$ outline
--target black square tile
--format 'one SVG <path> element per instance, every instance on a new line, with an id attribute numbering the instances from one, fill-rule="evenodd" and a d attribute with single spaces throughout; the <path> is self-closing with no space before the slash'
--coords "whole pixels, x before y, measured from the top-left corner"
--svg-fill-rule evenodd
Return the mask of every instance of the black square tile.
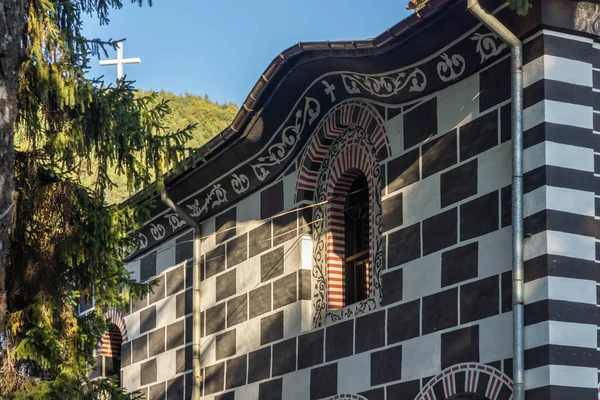
<path id="1" fill-rule="evenodd" d="M 273 245 L 277 246 L 289 240 L 294 239 L 297 235 L 297 212 L 292 212 L 283 215 L 279 217 L 273 219 Z"/>
<path id="2" fill-rule="evenodd" d="M 395 228 L 403 224 L 403 200 L 402 193 L 395 196 L 390 197 L 382 201 L 382 223 L 384 232 Z"/>
<path id="3" fill-rule="evenodd" d="M 441 173 L 440 181 L 441 207 L 444 208 L 466 198 L 477 194 L 477 179 L 478 163 L 477 159 L 475 159 L 442 174 Z"/>
<path id="4" fill-rule="evenodd" d="M 180 376 L 172 379 L 167 382 L 167 400 L 179 400 L 183 398 L 184 394 L 184 376 Z"/>
<path id="5" fill-rule="evenodd" d="M 194 317 L 190 316 L 185 319 L 185 343 L 187 344 L 192 342 L 193 336 L 193 318 Z"/>
<path id="6" fill-rule="evenodd" d="M 236 294 L 236 268 L 216 277 L 216 301 L 218 302 L 228 297 L 232 296 Z"/>
<path id="7" fill-rule="evenodd" d="M 297 299 L 296 293 L 297 287 L 297 274 L 298 273 L 294 272 L 284 277 L 274 281 L 273 284 L 273 308 L 276 309 L 280 307 L 294 303 Z"/>
<path id="8" fill-rule="evenodd" d="M 192 363 L 193 357 L 193 350 L 191 345 L 186 347 L 182 348 L 176 350 L 176 373 L 181 373 L 193 369 Z"/>
<path id="9" fill-rule="evenodd" d="M 244 233 L 244 234 L 232 240 L 227 243 L 227 267 L 231 268 L 234 266 L 239 264 L 247 259 L 248 247 L 248 234 Z"/>
<path id="10" fill-rule="evenodd" d="M 282 275 L 284 271 L 284 250 L 283 246 L 281 246 L 261 256 L 260 260 L 261 264 L 261 282 L 264 282 L 275 277 Z"/>
<path id="11" fill-rule="evenodd" d="M 333 363 L 312 369 L 310 373 L 310 399 L 315 400 L 330 396 L 337 395 L 338 369 L 337 363 Z"/>
<path id="12" fill-rule="evenodd" d="M 472 326 L 441 334 L 441 364 L 442 370 L 453 365 L 465 362 L 479 362 L 479 325 Z"/>
<path id="13" fill-rule="evenodd" d="M 184 290 L 185 286 L 184 277 L 184 268 L 185 267 L 181 266 L 172 271 L 167 273 L 167 296 L 172 295 L 182 290 Z"/>
<path id="14" fill-rule="evenodd" d="M 123 368 L 129 366 L 131 363 L 132 352 L 131 347 L 131 341 L 123 343 L 122 342 L 121 349 L 121 367 Z"/>
<path id="15" fill-rule="evenodd" d="M 236 330 L 234 329 L 223 333 L 216 336 L 216 359 L 218 360 L 235 355 L 236 351 Z"/>
<path id="16" fill-rule="evenodd" d="M 176 264 L 178 264 L 189 259 L 193 259 L 193 230 L 179 237 L 176 241 Z"/>
<path id="17" fill-rule="evenodd" d="M 147 335 L 144 335 L 132 341 L 132 361 L 133 363 L 141 361 L 148 357 Z"/>
<path id="18" fill-rule="evenodd" d="M 251 319 L 268 312 L 271 311 L 271 283 L 260 287 L 249 292 L 249 315 L 250 319 Z"/>
<path id="19" fill-rule="evenodd" d="M 156 327 L 156 306 L 154 305 L 147 308 L 140 312 L 140 333 L 143 333 L 153 329 Z"/>
<path id="20" fill-rule="evenodd" d="M 206 310 L 205 314 L 206 324 L 206 334 L 208 335 L 213 334 L 225 328 L 225 303 L 221 303 Z"/>
<path id="21" fill-rule="evenodd" d="M 249 353 L 248 372 L 248 384 L 261 380 L 270 378 L 271 363 L 271 347 L 267 347 L 256 351 Z"/>
<path id="22" fill-rule="evenodd" d="M 163 382 L 153 385 L 148 388 L 148 400 L 163 400 L 165 399 L 166 387 L 166 382 Z"/>
<path id="23" fill-rule="evenodd" d="M 354 335 L 354 321 L 350 320 L 327 327 L 326 338 L 326 362 L 333 361 L 345 357 L 353 355 Z"/>
<path id="24" fill-rule="evenodd" d="M 242 356 L 238 357 L 228 360 L 226 364 L 227 370 L 226 385 L 226 389 L 231 389 L 237 387 L 242 386 L 246 384 L 247 365 L 247 354 Z"/>
<path id="25" fill-rule="evenodd" d="M 438 138 L 432 140 L 423 144 L 421 149 L 422 155 L 422 171 L 423 179 L 452 166 L 457 163 L 457 131 L 453 130 Z"/>
<path id="26" fill-rule="evenodd" d="M 149 333 L 148 338 L 149 357 L 157 355 L 165 351 L 165 328 L 163 327 Z"/>
<path id="27" fill-rule="evenodd" d="M 371 353 L 371 386 L 374 386 L 394 381 L 399 381 L 402 377 L 402 345 L 393 347 Z"/>
<path id="28" fill-rule="evenodd" d="M 511 98 L 511 77 L 510 70 L 511 66 L 509 57 L 486 70 L 480 72 L 479 76 L 480 82 L 479 109 L 482 112 L 502 102 Z"/>
<path id="29" fill-rule="evenodd" d="M 478 276 L 478 242 L 474 242 L 443 253 L 442 254 L 441 283 L 442 287 L 451 285 L 474 278 Z"/>
<path id="30" fill-rule="evenodd" d="M 387 254 L 388 262 L 388 268 L 394 267 L 416 259 L 421 256 L 421 241 L 420 224 L 418 223 L 392 233 L 388 235 L 388 250 Z"/>
<path id="31" fill-rule="evenodd" d="M 269 221 L 264 223 L 258 227 L 253 229 L 249 233 L 249 257 L 251 258 L 271 248 L 272 233 L 271 222 Z"/>
<path id="32" fill-rule="evenodd" d="M 284 318 L 283 311 L 274 314 L 263 318 L 261 318 L 261 337 L 260 342 L 261 346 L 283 338 Z"/>
<path id="33" fill-rule="evenodd" d="M 230 327 L 245 321 L 248 319 L 248 313 L 247 294 L 242 295 L 227 301 L 227 326 Z"/>
<path id="34" fill-rule="evenodd" d="M 235 236 L 236 234 L 236 220 L 237 216 L 236 207 L 234 207 L 229 210 L 215 217 L 216 241 L 217 244 L 222 243 L 222 242 Z"/>
<path id="35" fill-rule="evenodd" d="M 157 381 L 157 366 L 156 359 L 152 359 L 148 361 L 140 364 L 140 384 L 143 386 Z"/>
<path id="36" fill-rule="evenodd" d="M 273 376 L 282 375 L 296 370 L 296 337 L 291 339 L 273 344 L 272 351 L 272 366 Z"/>
<path id="37" fill-rule="evenodd" d="M 458 321 L 458 307 L 457 288 L 453 288 L 448 290 L 424 297 L 422 300 L 422 319 L 423 317 L 422 325 L 423 335 L 456 326 Z"/>
<path id="38" fill-rule="evenodd" d="M 419 336 L 420 328 L 420 301 L 419 299 L 387 309 L 387 336 L 388 344 L 392 344 L 414 338 Z"/>
<path id="39" fill-rule="evenodd" d="M 387 386 L 386 389 L 387 399 L 403 399 L 401 398 L 413 399 L 417 397 L 421 390 L 420 380 L 415 380 L 392 385 Z"/>
<path id="40" fill-rule="evenodd" d="M 387 179 L 388 193 L 398 190 L 418 181 L 420 178 L 419 162 L 420 152 L 419 148 L 417 148 L 387 162 Z"/>
<path id="41" fill-rule="evenodd" d="M 457 228 L 458 220 L 457 209 L 453 208 L 442 213 L 426 219 L 423 222 L 423 254 L 425 255 L 433 253 L 453 245 L 457 243 L 458 230 Z"/>
<path id="42" fill-rule="evenodd" d="M 140 281 L 144 281 L 151 277 L 156 275 L 156 252 L 153 252 L 142 258 L 140 262 Z"/>
<path id="43" fill-rule="evenodd" d="M 248 368 L 247 363 L 247 359 L 248 357 L 245 353 L 243 356 L 237 357 L 227 361 L 227 379 L 225 383 L 225 389 L 232 389 L 236 387 L 246 385 L 246 373 Z"/>
<path id="44" fill-rule="evenodd" d="M 298 337 L 298 369 L 302 369 L 319 364 L 323 362 L 323 352 L 324 330 L 321 329 L 310 333 L 302 335 Z"/>
<path id="45" fill-rule="evenodd" d="M 221 363 L 206 367 L 204 370 L 205 372 L 205 387 L 204 394 L 207 395 L 222 391 L 224 390 L 224 381 L 225 363 L 221 361 Z"/>
<path id="46" fill-rule="evenodd" d="M 466 240 L 487 234 L 496 230 L 499 228 L 499 218 L 498 191 L 495 191 L 470 201 L 460 206 L 460 240 Z"/>
<path id="47" fill-rule="evenodd" d="M 225 245 L 221 245 L 210 251 L 206 253 L 205 258 L 206 256 L 205 266 L 206 264 L 206 278 L 209 278 L 225 270 Z"/>
<path id="48" fill-rule="evenodd" d="M 283 181 L 281 181 L 276 183 L 270 187 L 264 190 L 260 194 L 260 202 L 261 219 L 265 219 L 277 214 L 283 211 L 284 203 L 284 194 Z"/>
<path id="49" fill-rule="evenodd" d="M 385 345 L 385 310 L 371 313 L 356 319 L 355 351 L 357 354 L 377 348 Z"/>
<path id="50" fill-rule="evenodd" d="M 385 305 L 392 304 L 401 301 L 403 297 L 403 269 L 396 269 L 396 270 L 388 272 L 382 275 L 382 285 L 383 295 L 382 304 Z"/>
<path id="51" fill-rule="evenodd" d="M 498 112 L 491 112 L 480 117 L 468 123 L 460 128 L 460 160 L 463 161 L 469 158 L 477 155 L 497 145 L 498 143 Z"/>
<path id="52" fill-rule="evenodd" d="M 426 101 L 404 114 L 404 148 L 407 149 L 419 143 L 436 134 L 437 134 L 437 98 L 435 97 L 427 101 Z"/>
<path id="53" fill-rule="evenodd" d="M 153 280 L 154 283 L 150 290 L 148 294 L 148 299 L 150 305 L 158 301 L 163 299 L 165 296 L 165 282 L 164 275 Z"/>
<path id="54" fill-rule="evenodd" d="M 184 345 L 185 341 L 185 334 L 184 319 L 181 320 L 167 326 L 167 350 L 170 350 L 176 347 Z"/>
<path id="55" fill-rule="evenodd" d="M 280 379 L 275 379 L 270 381 L 264 382 L 259 384 L 259 400 L 282 400 L 282 396 L 283 382 L 282 378 L 278 378 Z"/>
<path id="56" fill-rule="evenodd" d="M 461 286 L 460 295 L 461 324 L 467 323 L 486 318 L 498 314 L 500 306 L 499 291 L 499 275 L 491 277 L 470 283 Z"/>
<path id="57" fill-rule="evenodd" d="M 311 300 L 311 271 L 306 269 L 300 269 L 298 272 L 299 276 L 298 278 L 299 282 L 299 286 L 298 299 L 301 300 Z"/>

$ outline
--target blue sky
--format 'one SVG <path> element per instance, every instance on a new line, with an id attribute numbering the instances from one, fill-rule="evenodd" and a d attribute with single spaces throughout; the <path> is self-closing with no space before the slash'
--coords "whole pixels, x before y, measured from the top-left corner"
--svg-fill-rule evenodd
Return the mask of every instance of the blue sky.
<path id="1" fill-rule="evenodd" d="M 125 38 L 124 57 L 140 57 L 143 63 L 136 65 L 127 65 L 123 68 L 128 79 L 136 80 L 136 85 L 144 89 L 163 89 L 179 93 L 187 92 L 201 95 L 208 94 L 212 100 L 241 104 L 260 75 L 276 55 L 286 48 L 300 41 L 365 39 L 376 36 L 408 15 L 405 9 L 408 0 L 304 0 L 300 1 L 280 0 L 214 0 L 210 1 L 174 0 L 153 0 L 153 7 L 141 7 L 124 0 L 125 6 L 120 10 L 112 10 L 109 26 L 99 26 L 98 20 L 88 19 L 84 20 L 84 34 L 88 37 L 120 39 Z M 116 79 L 116 66 L 99 67 L 97 59 L 92 61 L 91 77 L 103 75 L 108 82 Z M 108 57 L 115 58 L 115 52 L 111 50 Z"/>

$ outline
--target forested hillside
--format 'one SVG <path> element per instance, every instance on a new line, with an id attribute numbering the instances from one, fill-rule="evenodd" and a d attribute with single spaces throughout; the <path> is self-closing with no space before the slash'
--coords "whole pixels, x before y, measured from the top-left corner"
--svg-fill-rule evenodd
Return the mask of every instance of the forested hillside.
<path id="1" fill-rule="evenodd" d="M 229 125 L 238 111 L 238 107 L 233 103 L 219 103 L 211 101 L 207 95 L 200 96 L 187 93 L 180 95 L 161 90 L 157 94 L 157 102 L 167 99 L 170 110 L 170 114 L 162 121 L 168 131 L 182 130 L 191 124 L 196 124 L 191 137 L 185 145 L 194 149 L 200 147 Z M 112 169 L 108 174 L 116 186 L 107 190 L 106 201 L 110 204 L 121 203 L 133 194 L 128 192 L 127 178 L 123 175 L 119 175 Z M 93 173 L 88 176 L 81 177 L 84 184 L 89 187 L 96 181 L 93 175 L 96 168 L 93 164 L 89 169 Z M 17 149 L 27 148 L 28 141 L 24 136 L 17 133 L 16 142 Z M 150 94 L 151 91 L 138 90 L 137 94 L 141 96 Z"/>

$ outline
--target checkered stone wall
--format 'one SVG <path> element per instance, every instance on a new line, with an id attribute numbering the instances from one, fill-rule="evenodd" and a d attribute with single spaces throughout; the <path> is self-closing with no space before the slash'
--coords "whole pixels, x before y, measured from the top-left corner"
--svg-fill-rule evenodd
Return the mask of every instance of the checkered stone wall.
<path id="1" fill-rule="evenodd" d="M 347 127 L 343 129 L 377 129 L 387 153 L 377 155 L 380 170 L 381 302 L 377 307 L 315 323 L 315 296 L 322 296 L 327 287 L 315 283 L 315 257 L 320 253 L 312 236 L 320 217 L 313 212 L 312 186 L 298 186 L 312 177 L 301 169 L 307 165 L 299 155 L 275 180 L 204 221 L 201 268 L 203 397 L 211 400 L 250 399 L 295 399 L 442 400 L 464 390 L 495 400 L 510 399 L 512 371 L 510 65 L 508 54 L 501 55 L 476 73 L 444 89 L 405 104 L 366 103 L 382 124 Z M 597 339 L 596 213 L 594 206 L 596 137 L 593 43 L 588 39 L 542 30 L 529 36 L 525 44 L 525 193 L 526 387 L 528 399 L 595 398 L 598 384 Z M 134 303 L 125 319 L 129 337 L 122 347 L 124 385 L 131 389 L 139 388 L 151 399 L 189 398 L 191 387 L 191 233 L 187 231 L 128 264 L 136 280 L 159 279 L 152 295 Z M 312 148 L 309 140 L 300 155 Z M 330 151 L 318 146 L 313 153 Z"/>

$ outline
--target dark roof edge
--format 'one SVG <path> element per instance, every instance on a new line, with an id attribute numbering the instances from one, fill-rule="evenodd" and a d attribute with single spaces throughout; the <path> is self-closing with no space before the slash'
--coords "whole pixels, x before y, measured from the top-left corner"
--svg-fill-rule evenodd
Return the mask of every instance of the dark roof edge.
<path id="1" fill-rule="evenodd" d="M 214 157 L 219 150 L 235 138 L 239 137 L 256 113 L 264 94 L 273 84 L 274 79 L 282 68 L 292 60 L 306 53 L 315 52 L 329 52 L 334 54 L 357 50 L 380 49 L 391 43 L 395 39 L 406 34 L 424 23 L 427 18 L 435 15 L 448 5 L 462 0 L 432 0 L 426 7 L 402 20 L 373 39 L 359 40 L 335 41 L 300 42 L 286 49 L 273 59 L 253 87 L 241 106 L 232 123 L 226 128 L 201 147 L 193 157 L 197 159 L 192 166 L 183 171 L 174 173 L 170 172 L 165 175 L 165 188 L 184 178 L 187 173 Z M 128 199 L 125 203 L 135 202 L 147 193 L 152 186 L 143 189 Z"/>

